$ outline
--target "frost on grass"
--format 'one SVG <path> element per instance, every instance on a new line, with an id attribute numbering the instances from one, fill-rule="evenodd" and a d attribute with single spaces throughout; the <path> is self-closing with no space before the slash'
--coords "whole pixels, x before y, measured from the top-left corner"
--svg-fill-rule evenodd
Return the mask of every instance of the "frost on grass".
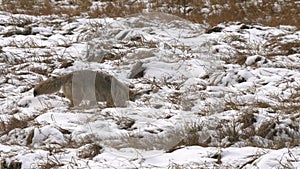
<path id="1" fill-rule="evenodd" d="M 91 19 L 81 18 L 67 19 L 55 16 L 8 15 L 1 13 L 4 24 L 0 24 L 1 40 L 0 75 L 0 148 L 1 156 L 6 162 L 17 161 L 22 162 L 22 167 L 48 168 L 52 167 L 67 168 L 77 167 L 96 168 L 106 167 L 117 168 L 122 167 L 188 167 L 192 168 L 203 167 L 235 168 L 240 167 L 299 167 L 299 108 L 300 102 L 299 85 L 299 31 L 292 26 L 272 27 L 234 23 L 224 23 L 217 26 L 223 29 L 206 33 L 203 25 L 196 24 L 174 16 L 160 13 L 152 13 L 120 18 L 109 18 Z M 135 101 L 128 101 L 127 107 L 106 108 L 102 101 L 97 106 L 88 108 L 84 107 L 68 108 L 69 102 L 61 92 L 37 97 L 33 97 L 32 88 L 42 80 L 80 70 L 87 70 L 107 72 L 139 94 Z M 143 63 L 143 75 L 137 78 L 128 78 L 135 63 Z M 27 26 L 32 28 L 32 32 L 25 36 L 24 25 L 15 25 L 9 17 L 19 17 L 19 21 L 26 21 Z M 91 74 L 82 79 L 75 79 L 83 85 L 94 85 L 88 81 L 95 77 Z M 118 101 L 121 97 L 128 97 L 119 92 L 113 99 Z M 93 92 L 85 96 L 94 99 Z M 10 27 L 15 27 L 14 33 Z"/>

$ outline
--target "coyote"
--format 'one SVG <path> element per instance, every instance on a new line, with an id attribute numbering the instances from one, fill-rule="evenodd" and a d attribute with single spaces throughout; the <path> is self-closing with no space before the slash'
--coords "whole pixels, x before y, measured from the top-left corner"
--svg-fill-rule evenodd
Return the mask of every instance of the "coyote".
<path id="1" fill-rule="evenodd" d="M 50 78 L 47 80 L 42 82 L 34 87 L 34 97 L 43 94 L 50 94 L 58 91 L 61 89 L 66 97 L 70 100 L 70 107 L 79 106 L 84 99 L 90 102 L 90 105 L 95 105 L 99 101 L 106 101 L 107 107 L 122 107 L 126 106 L 126 101 L 129 100 L 129 91 L 128 87 L 123 84 L 116 79 L 112 76 L 102 72 L 98 72 L 87 70 L 83 70 L 81 71 L 77 71 L 64 75 L 58 77 Z"/>

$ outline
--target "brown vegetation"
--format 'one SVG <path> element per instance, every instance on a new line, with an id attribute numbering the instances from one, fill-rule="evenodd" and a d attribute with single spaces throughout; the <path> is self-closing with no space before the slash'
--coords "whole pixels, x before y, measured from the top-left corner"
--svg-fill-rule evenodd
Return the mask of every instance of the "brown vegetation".
<path id="1" fill-rule="evenodd" d="M 236 21 L 246 23 L 258 23 L 271 26 L 286 25 L 294 25 L 299 29 L 300 25 L 298 21 L 300 20 L 299 9 L 300 4 L 293 0 L 284 1 L 273 0 L 257 2 L 233 0 L 220 1 L 212 0 L 208 3 L 203 0 L 170 0 L 166 1 L 160 0 L 152 0 L 148 3 L 145 3 L 136 1 L 130 2 L 122 0 L 112 1 L 103 1 L 104 5 L 95 3 L 93 6 L 93 1 L 81 0 L 68 0 L 66 5 L 60 1 L 51 2 L 50 0 L 41 1 L 35 0 L 27 0 L 13 1 L 3 0 L 1 5 L 0 10 L 16 13 L 36 15 L 55 15 L 78 16 L 84 14 L 92 18 L 101 17 L 120 17 L 137 13 L 143 13 L 146 9 L 149 11 L 159 11 L 177 15 L 197 23 L 207 23 L 210 25 L 215 25 L 224 22 Z"/>

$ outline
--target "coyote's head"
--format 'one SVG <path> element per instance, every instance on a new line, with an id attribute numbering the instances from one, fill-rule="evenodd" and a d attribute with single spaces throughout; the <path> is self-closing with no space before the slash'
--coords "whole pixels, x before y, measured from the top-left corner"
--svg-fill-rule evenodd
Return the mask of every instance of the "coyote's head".
<path id="1" fill-rule="evenodd" d="M 36 96 L 44 94 L 50 94 L 56 92 L 60 90 L 62 84 L 61 83 L 61 79 L 59 78 L 49 78 L 48 80 L 41 82 L 37 85 L 34 87 L 34 91 L 33 92 L 34 96 Z"/>

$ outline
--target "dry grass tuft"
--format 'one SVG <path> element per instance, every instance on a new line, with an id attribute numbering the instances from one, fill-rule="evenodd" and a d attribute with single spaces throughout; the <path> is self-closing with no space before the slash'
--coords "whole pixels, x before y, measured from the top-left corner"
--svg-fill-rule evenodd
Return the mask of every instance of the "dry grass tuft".
<path id="1" fill-rule="evenodd" d="M 15 118 L 14 116 L 10 118 L 6 121 L 1 120 L 0 123 L 0 127 L 1 135 L 7 134 L 7 133 L 16 128 L 22 128 L 20 129 L 28 127 L 28 124 L 26 120 L 22 119 L 21 120 L 16 118 L 16 116 Z"/>
<path id="2" fill-rule="evenodd" d="M 113 1 L 106 2 L 108 3 L 103 7 L 99 6 L 97 6 L 91 9 L 88 13 L 89 16 L 93 18 L 100 17 L 120 17 L 128 15 L 137 13 L 141 13 L 145 8 L 146 10 L 146 4 L 141 2 L 135 2 L 131 3 L 124 0 L 118 0 L 118 1 L 111 2 Z"/>
<path id="3" fill-rule="evenodd" d="M 299 3 L 293 0 L 289 0 L 284 2 L 276 0 L 264 1 L 256 2 L 258 1 L 249 1 L 227 0 L 223 1 L 211 0 L 209 4 L 207 1 L 201 0 L 171 0 L 167 1 L 157 0 L 153 2 L 153 10 L 158 10 L 177 15 L 197 23 L 201 23 L 205 22 L 210 24 L 208 25 L 216 25 L 223 22 L 229 22 L 236 21 L 246 23 L 260 23 L 266 25 L 272 26 L 285 25 L 293 25 L 300 28 L 300 25 L 298 21 L 300 19 L 299 12 Z"/>
<path id="4" fill-rule="evenodd" d="M 93 5 L 93 0 L 69 0 L 64 3 L 58 1 L 52 2 L 51 0 L 41 1 L 38 0 L 18 1 L 3 0 L 1 5 L 0 10 L 7 11 L 13 13 L 17 13 L 35 15 L 60 15 L 73 16 L 86 15 L 92 18 L 101 17 L 121 17 L 146 11 L 158 11 L 173 14 L 197 23 L 207 23 L 212 26 L 224 22 L 229 22 L 236 21 L 246 23 L 258 23 L 271 26 L 288 25 L 293 25 L 300 29 L 299 2 L 292 0 L 285 1 L 273 0 L 268 1 L 264 0 L 259 2 L 255 1 L 247 1 L 229 0 L 221 1 L 211 0 L 209 3 L 204 0 L 170 0 L 166 1 L 160 0 L 152 0 L 147 3 L 136 1 L 129 2 L 124 0 L 110 1 L 101 1 L 105 3 Z"/>
<path id="5" fill-rule="evenodd" d="M 15 14 L 17 13 L 19 14 L 40 15 L 61 15 L 76 16 L 80 15 L 88 10 L 91 5 L 90 1 L 84 0 L 72 0 L 68 1 L 68 5 L 59 4 L 57 1 L 57 5 L 50 0 L 41 1 L 37 0 L 23 0 L 17 1 L 3 0 L 2 2 L 2 6 L 0 9 L 4 11 L 8 11 Z"/>
<path id="6" fill-rule="evenodd" d="M 46 160 L 44 160 L 40 163 L 38 165 L 39 168 L 42 169 L 47 169 L 58 168 L 62 166 L 64 166 L 64 164 L 54 155 L 52 156 L 48 156 Z"/>

